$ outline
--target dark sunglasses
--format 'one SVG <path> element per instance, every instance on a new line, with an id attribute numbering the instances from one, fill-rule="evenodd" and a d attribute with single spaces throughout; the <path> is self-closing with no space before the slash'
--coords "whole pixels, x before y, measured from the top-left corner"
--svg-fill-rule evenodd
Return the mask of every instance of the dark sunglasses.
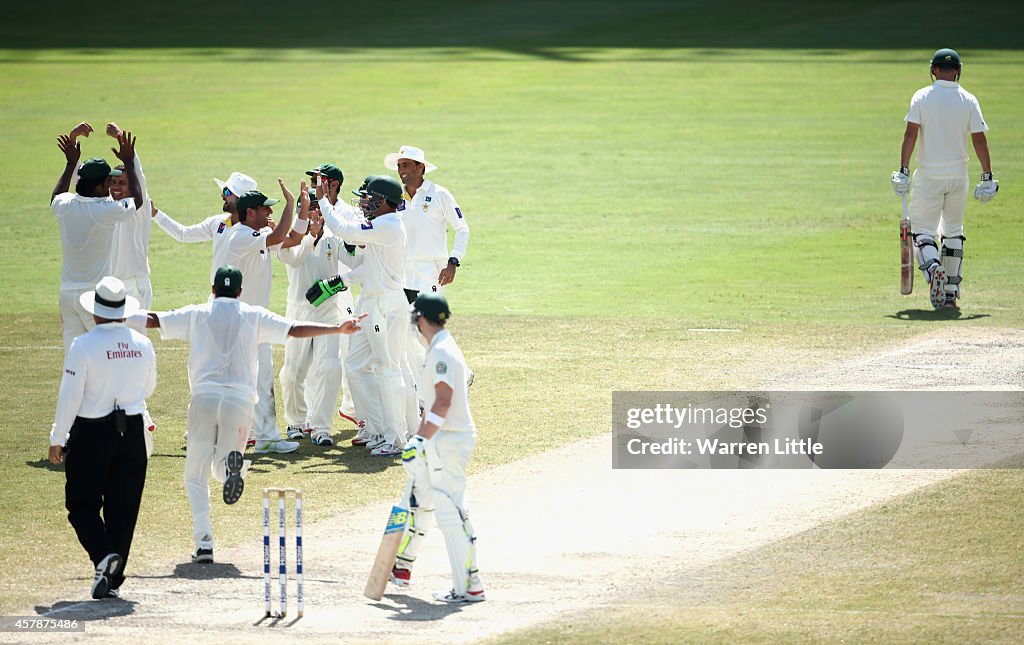
<path id="1" fill-rule="evenodd" d="M 224 197 L 228 197 L 234 194 L 232 192 L 228 187 L 224 187 L 222 191 L 222 196 Z"/>

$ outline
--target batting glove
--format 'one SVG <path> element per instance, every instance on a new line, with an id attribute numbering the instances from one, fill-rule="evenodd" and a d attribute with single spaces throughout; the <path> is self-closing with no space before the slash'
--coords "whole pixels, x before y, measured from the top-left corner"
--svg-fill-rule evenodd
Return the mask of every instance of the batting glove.
<path id="1" fill-rule="evenodd" d="M 892 185 L 896 195 L 901 197 L 910 193 L 910 185 L 909 168 L 903 165 L 898 171 L 894 171 L 891 176 Z"/>
<path id="2" fill-rule="evenodd" d="M 974 198 L 983 203 L 986 203 L 993 199 L 999 189 L 998 182 L 992 178 L 992 172 L 981 174 L 981 181 L 976 187 L 974 193 Z"/>
<path id="3" fill-rule="evenodd" d="M 406 444 L 402 453 L 402 459 L 403 467 L 410 477 L 428 477 L 428 473 L 426 453 L 426 449 L 428 441 L 424 436 L 416 434 Z"/>
<path id="4" fill-rule="evenodd" d="M 335 294 L 349 289 L 342 280 L 341 276 L 335 276 L 326 280 L 320 280 L 313 284 L 307 291 L 305 295 L 306 299 L 314 306 L 319 306 Z"/>

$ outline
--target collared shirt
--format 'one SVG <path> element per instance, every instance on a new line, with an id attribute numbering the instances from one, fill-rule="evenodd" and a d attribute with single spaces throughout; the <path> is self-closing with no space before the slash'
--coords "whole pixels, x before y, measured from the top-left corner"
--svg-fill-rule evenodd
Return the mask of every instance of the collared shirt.
<path id="1" fill-rule="evenodd" d="M 937 80 L 930 86 L 918 90 L 913 96 L 905 122 L 920 124 L 920 144 L 917 151 L 917 160 L 921 170 L 932 176 L 958 177 L 967 173 L 968 141 L 970 134 L 988 131 L 977 98 L 952 81 Z"/>
<path id="2" fill-rule="evenodd" d="M 405 207 L 401 212 L 408 239 L 407 252 L 409 262 L 428 260 L 446 260 L 450 257 L 455 257 L 461 261 L 467 250 L 470 232 L 467 222 L 455 199 L 447 189 L 425 179 L 414 196 L 405 195 Z M 449 225 L 455 232 L 455 238 L 451 251 L 448 250 L 447 228 Z"/>
<path id="3" fill-rule="evenodd" d="M 50 445 L 64 445 L 75 418 L 102 418 L 114 411 L 116 406 L 130 415 L 143 413 L 146 399 L 155 390 L 157 375 L 155 353 L 151 342 L 147 337 L 121 323 L 113 322 L 99 325 L 74 340 L 68 350 L 64 364 L 64 371 L 58 397 L 55 421 L 50 438 Z"/>
<path id="4" fill-rule="evenodd" d="M 190 344 L 188 375 L 192 393 L 221 393 L 225 390 L 249 397 L 255 403 L 257 399 L 256 387 L 258 364 L 258 346 L 262 343 L 284 343 L 293 322 L 261 307 L 248 305 L 235 298 L 218 297 L 209 302 L 158 314 L 161 336 L 166 339 L 188 340 Z"/>
<path id="5" fill-rule="evenodd" d="M 345 276 L 351 270 L 341 262 L 343 256 L 348 254 L 340 240 L 329 233 L 325 231 L 318 242 L 312 235 L 304 235 L 301 244 L 278 250 L 277 255 L 286 266 L 289 283 L 287 301 L 290 315 L 302 320 L 311 320 L 321 322 L 341 322 L 343 314 L 351 314 L 351 311 L 343 311 L 342 307 L 346 303 L 351 310 L 352 299 L 350 291 L 345 291 L 334 295 L 318 307 L 314 307 L 306 300 L 305 293 L 315 282 L 339 275 Z"/>
<path id="6" fill-rule="evenodd" d="M 449 331 L 443 329 L 432 337 L 427 353 L 420 382 L 421 386 L 419 393 L 424 402 L 424 410 L 429 411 L 432 407 L 436 396 L 435 387 L 440 382 L 446 383 L 452 390 L 451 404 L 441 430 L 475 432 L 475 425 L 470 412 L 468 398 L 468 385 L 469 369 L 461 351 Z M 423 384 L 430 384 L 425 388 Z"/>
<path id="7" fill-rule="evenodd" d="M 134 204 L 127 206 L 108 197 L 86 197 L 70 192 L 56 195 L 51 202 L 51 208 L 59 222 L 63 257 L 61 275 L 61 290 L 91 290 L 104 277 L 111 274 L 111 257 L 115 225 L 135 214 Z"/>
<path id="8" fill-rule="evenodd" d="M 369 221 L 360 217 L 358 211 L 340 201 L 333 207 L 326 198 L 319 200 L 325 225 L 331 233 L 349 243 L 366 245 L 362 269 L 362 294 L 373 296 L 401 293 L 405 285 L 406 233 L 399 213 L 392 212 Z"/>
<path id="9" fill-rule="evenodd" d="M 177 222 L 161 211 L 158 211 L 154 218 L 158 226 L 173 238 L 180 242 L 187 243 L 193 243 L 213 240 L 213 252 L 210 276 L 211 286 L 217 269 L 226 264 L 227 248 L 226 242 L 233 227 L 230 213 L 224 213 L 212 216 L 195 225 L 184 226 Z"/>
<path id="10" fill-rule="evenodd" d="M 253 305 L 269 308 L 272 276 L 271 257 L 266 243 L 268 235 L 274 231 L 268 226 L 258 231 L 241 222 L 232 227 L 226 240 L 222 265 L 230 264 L 239 269 L 243 277 L 241 301 Z"/>

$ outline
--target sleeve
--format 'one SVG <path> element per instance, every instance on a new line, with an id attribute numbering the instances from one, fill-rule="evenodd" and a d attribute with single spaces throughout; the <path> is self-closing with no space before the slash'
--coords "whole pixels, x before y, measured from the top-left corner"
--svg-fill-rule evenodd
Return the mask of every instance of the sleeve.
<path id="1" fill-rule="evenodd" d="M 453 195 L 448 190 L 438 191 L 438 194 L 443 196 L 442 200 L 443 204 L 442 212 L 447 222 L 455 232 L 455 238 L 449 255 L 455 257 L 461 261 L 464 257 L 467 251 L 470 234 L 468 225 Z"/>
<path id="2" fill-rule="evenodd" d="M 453 388 L 454 373 L 456 366 L 449 355 L 445 352 L 436 349 L 427 357 L 427 362 L 431 376 L 431 385 L 435 386 L 439 383 L 444 383 Z"/>
<path id="3" fill-rule="evenodd" d="M 132 200 L 116 201 L 112 199 L 109 201 L 100 201 L 96 206 L 95 210 L 89 211 L 93 214 L 93 218 L 97 223 L 104 224 L 115 224 L 125 220 L 136 215 L 137 210 Z"/>
<path id="4" fill-rule="evenodd" d="M 293 267 L 299 267 L 309 254 L 312 248 L 312 239 L 309 235 L 305 235 L 302 241 L 298 245 L 286 248 L 279 248 L 276 252 L 279 259 L 286 264 Z"/>
<path id="5" fill-rule="evenodd" d="M 331 233 L 337 236 L 334 229 L 345 222 L 361 223 L 362 218 L 357 216 L 358 214 L 357 210 L 351 206 L 340 201 L 336 205 L 332 205 L 326 197 L 320 199 L 318 203 L 324 220 L 324 224 Z"/>
<path id="6" fill-rule="evenodd" d="M 192 314 L 194 307 L 190 306 L 184 308 L 167 312 L 157 312 L 157 316 L 159 321 L 159 329 L 162 339 L 168 339 L 187 340 L 189 336 Z"/>
<path id="7" fill-rule="evenodd" d="M 904 121 L 909 123 L 920 124 L 921 122 L 921 118 L 920 105 L 923 94 L 919 91 L 912 97 L 909 109 Z"/>
<path id="8" fill-rule="evenodd" d="M 50 435 L 50 445 L 66 445 L 69 431 L 79 410 L 83 399 L 87 375 L 88 360 L 83 344 L 76 339 L 69 348 L 64 364 L 64 370 L 58 396 L 56 413 L 54 425 Z"/>
<path id="9" fill-rule="evenodd" d="M 189 226 L 184 226 L 173 219 L 162 211 L 158 211 L 154 218 L 155 222 L 166 233 L 179 242 L 192 243 L 214 240 L 215 225 L 220 216 L 213 216 L 197 224 Z"/>
<path id="10" fill-rule="evenodd" d="M 362 283 L 362 277 L 364 270 L 361 262 L 345 274 L 343 279 L 346 285 L 352 286 Z"/>
<path id="11" fill-rule="evenodd" d="M 137 175 L 140 186 L 143 202 L 148 201 L 148 188 L 146 178 L 143 171 L 140 159 L 137 153 L 136 153 L 133 164 L 135 173 Z"/>
<path id="12" fill-rule="evenodd" d="M 51 202 L 51 209 L 59 218 L 59 209 L 68 204 L 73 197 L 73 193 L 67 192 L 69 193 L 62 193 L 55 196 Z"/>
<path id="13" fill-rule="evenodd" d="M 145 398 L 149 398 L 155 390 L 157 382 L 157 366 L 154 347 L 151 342 L 146 337 L 146 353 L 149 364 L 149 368 L 147 372 L 146 381 L 144 385 L 144 394 Z"/>
<path id="14" fill-rule="evenodd" d="M 295 322 L 272 312 L 262 307 L 254 307 L 255 315 L 259 315 L 259 324 L 258 343 L 269 343 L 284 344 L 293 325 Z"/>
<path id="15" fill-rule="evenodd" d="M 971 134 L 978 133 L 986 132 L 989 128 L 984 120 L 978 101 L 972 96 L 972 100 L 970 102 L 970 130 Z"/>
<path id="16" fill-rule="evenodd" d="M 388 245 L 396 241 L 402 234 L 401 229 L 389 223 L 375 223 L 371 221 L 361 221 L 342 220 L 331 215 L 331 217 L 325 216 L 325 224 L 332 234 L 350 243 L 365 244 L 377 244 Z"/>

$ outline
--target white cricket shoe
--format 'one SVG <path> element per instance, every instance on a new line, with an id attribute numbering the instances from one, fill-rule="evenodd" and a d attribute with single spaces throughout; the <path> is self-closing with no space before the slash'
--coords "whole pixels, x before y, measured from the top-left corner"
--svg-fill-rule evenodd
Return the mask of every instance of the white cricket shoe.
<path id="1" fill-rule="evenodd" d="M 371 441 L 371 434 L 367 429 L 364 421 L 360 421 L 359 426 L 359 430 L 355 436 L 351 441 L 352 446 L 364 446 Z"/>
<path id="2" fill-rule="evenodd" d="M 385 444 L 386 440 L 383 435 L 378 435 L 374 434 L 376 435 L 371 435 L 364 445 L 368 450 L 373 450 Z"/>
<path id="3" fill-rule="evenodd" d="M 310 436 L 310 439 L 313 444 L 319 446 L 333 446 L 333 441 L 330 430 L 320 429 L 312 432 Z"/>
<path id="4" fill-rule="evenodd" d="M 289 425 L 286 429 L 286 435 L 289 440 L 300 440 L 304 438 L 304 428 L 300 425 Z"/>
<path id="5" fill-rule="evenodd" d="M 482 602 L 486 600 L 484 591 L 482 588 L 476 591 L 469 590 L 463 594 L 456 593 L 454 589 L 444 592 L 436 592 L 431 595 L 440 602 L 451 604 L 460 604 Z"/>
<path id="6" fill-rule="evenodd" d="M 389 579 L 391 583 L 399 587 L 408 588 L 411 584 L 411 570 L 406 568 L 395 565 L 392 570 Z"/>
<path id="7" fill-rule="evenodd" d="M 107 597 L 111 587 L 112 579 L 118 576 L 122 573 L 124 562 L 120 555 L 116 553 L 110 553 L 97 565 L 96 569 L 95 578 L 91 590 L 91 595 L 93 599 L 101 599 Z"/>
<path id="8" fill-rule="evenodd" d="M 931 304 L 936 310 L 944 307 L 946 303 L 946 288 L 948 280 L 944 269 L 940 263 L 935 263 L 929 270 L 929 282 L 930 286 L 929 295 Z"/>
<path id="9" fill-rule="evenodd" d="M 197 547 L 192 555 L 192 562 L 195 563 L 209 564 L 214 562 L 213 553 L 213 545 L 212 536 L 208 535 L 204 535 L 202 539 L 198 543 Z"/>
<path id="10" fill-rule="evenodd" d="M 384 442 L 371 450 L 370 453 L 373 456 L 391 457 L 396 456 L 400 456 L 403 452 L 402 448 L 394 446 L 394 445 L 388 442 Z"/>
<path id="11" fill-rule="evenodd" d="M 253 451 L 257 454 L 264 454 L 272 452 L 281 454 L 285 454 L 293 452 L 297 450 L 299 446 L 298 442 L 282 440 L 265 442 L 257 442 Z"/>

